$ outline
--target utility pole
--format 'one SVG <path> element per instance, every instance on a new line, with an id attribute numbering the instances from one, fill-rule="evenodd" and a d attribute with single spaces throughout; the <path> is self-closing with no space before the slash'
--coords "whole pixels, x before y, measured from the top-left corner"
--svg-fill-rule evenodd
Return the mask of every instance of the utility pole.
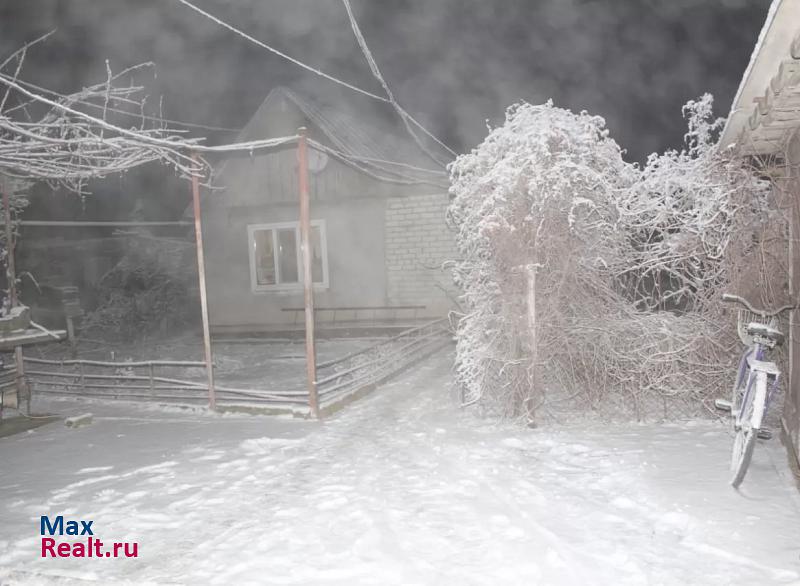
<path id="1" fill-rule="evenodd" d="M 314 418 L 320 419 L 320 411 L 316 380 L 316 362 L 314 328 L 314 313 L 313 280 L 311 262 L 311 235 L 310 212 L 308 177 L 308 155 L 307 130 L 304 126 L 298 129 L 298 170 L 301 252 L 303 267 L 304 301 L 305 305 L 305 327 L 307 378 L 310 411 Z"/>
<path id="2" fill-rule="evenodd" d="M 203 243 L 202 236 L 202 224 L 200 202 L 199 178 L 193 174 L 191 178 L 192 190 L 196 247 L 198 269 L 199 289 L 201 305 L 204 349 L 204 354 L 207 376 L 209 408 L 213 411 L 216 407 L 213 365 L 207 299 Z M 192 158 L 194 162 L 198 162 L 197 155 L 193 153 Z"/>

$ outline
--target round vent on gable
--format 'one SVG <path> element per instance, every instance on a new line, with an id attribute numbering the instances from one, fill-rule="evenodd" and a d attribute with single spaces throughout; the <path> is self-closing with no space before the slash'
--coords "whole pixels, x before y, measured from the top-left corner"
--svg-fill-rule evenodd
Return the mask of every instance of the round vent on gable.
<path id="1" fill-rule="evenodd" d="M 329 158 L 327 154 L 310 147 L 308 150 L 308 166 L 310 171 L 316 174 L 322 171 L 326 166 Z"/>

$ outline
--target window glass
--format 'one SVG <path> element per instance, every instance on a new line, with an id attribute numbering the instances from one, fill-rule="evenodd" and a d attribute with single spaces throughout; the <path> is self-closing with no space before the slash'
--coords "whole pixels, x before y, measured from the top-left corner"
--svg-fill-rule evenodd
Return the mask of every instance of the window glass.
<path id="1" fill-rule="evenodd" d="M 253 233 L 254 238 L 253 243 L 255 253 L 256 275 L 256 280 L 258 285 L 272 285 L 277 283 L 274 258 L 273 235 L 272 230 L 258 230 Z"/>
<path id="2" fill-rule="evenodd" d="M 296 232 L 295 228 L 286 228 L 277 230 L 278 238 L 278 259 L 280 271 L 280 283 L 298 283 L 298 270 Z"/>
<path id="3" fill-rule="evenodd" d="M 290 224 L 283 224 L 256 226 L 249 227 L 248 232 L 252 235 L 250 244 L 253 255 L 251 269 L 254 287 L 298 289 L 303 283 L 303 265 L 299 223 L 295 222 Z M 311 225 L 310 240 L 310 250 L 312 281 L 316 284 L 324 284 L 327 273 L 327 261 L 323 229 L 324 225 L 315 223 Z"/>

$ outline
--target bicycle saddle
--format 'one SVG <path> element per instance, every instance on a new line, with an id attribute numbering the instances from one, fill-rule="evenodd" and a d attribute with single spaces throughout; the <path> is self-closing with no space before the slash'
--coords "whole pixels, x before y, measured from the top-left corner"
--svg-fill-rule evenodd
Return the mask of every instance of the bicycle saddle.
<path id="1" fill-rule="evenodd" d="M 774 342 L 777 347 L 784 343 L 785 337 L 783 333 L 776 329 L 766 325 L 754 322 L 750 322 L 746 328 L 746 332 L 750 335 L 763 337 Z"/>

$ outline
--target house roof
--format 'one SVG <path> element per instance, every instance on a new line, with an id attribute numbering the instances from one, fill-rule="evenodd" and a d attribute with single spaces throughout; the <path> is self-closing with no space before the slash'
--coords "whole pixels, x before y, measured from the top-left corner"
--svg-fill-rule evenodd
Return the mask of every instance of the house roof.
<path id="1" fill-rule="evenodd" d="M 338 87 L 323 80 L 315 80 L 291 87 L 279 86 L 270 92 L 253 118 L 263 115 L 272 101 L 283 98 L 295 104 L 304 114 L 327 138 L 335 149 L 349 156 L 361 158 L 388 161 L 434 170 L 439 170 L 453 159 L 450 153 L 417 130 L 418 135 L 429 155 L 417 143 L 405 127 L 400 117 L 391 105 Z M 243 132 L 247 134 L 247 126 Z"/>
<path id="2" fill-rule="evenodd" d="M 782 152 L 792 134 L 800 128 L 800 0 L 773 0 L 772 4 L 733 103 L 720 142 L 722 148 L 734 147 L 740 154 L 774 154 Z"/>
<path id="3" fill-rule="evenodd" d="M 284 99 L 294 104 L 308 121 L 319 129 L 326 140 L 324 146 L 342 154 L 341 159 L 356 158 L 354 166 L 378 180 L 409 185 L 426 185 L 438 191 L 447 191 L 447 174 L 444 168 L 453 158 L 450 152 L 420 132 L 417 133 L 429 155 L 417 143 L 405 127 L 399 115 L 390 104 L 375 99 L 315 78 L 292 87 L 278 86 L 271 91 L 238 135 L 237 143 L 279 137 L 266 135 L 264 121 L 270 114 L 273 105 Z M 220 160 L 213 174 L 217 179 L 224 175 L 229 157 Z M 193 207 L 188 204 L 182 217 L 193 218 Z M 295 134 L 295 128 L 285 130 L 283 134 Z M 211 193 L 203 193 L 203 199 Z"/>

